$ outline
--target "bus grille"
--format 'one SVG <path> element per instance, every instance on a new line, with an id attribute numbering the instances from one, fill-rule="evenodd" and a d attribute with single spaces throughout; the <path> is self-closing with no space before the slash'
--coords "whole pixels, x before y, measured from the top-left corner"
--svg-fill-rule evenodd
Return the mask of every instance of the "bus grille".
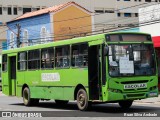
<path id="1" fill-rule="evenodd" d="M 127 97 L 131 97 L 129 98 L 134 97 L 142 97 L 146 94 L 127 94 Z"/>
<path id="2" fill-rule="evenodd" d="M 133 93 L 140 91 L 141 92 L 146 92 L 147 90 L 147 88 L 140 88 L 136 89 L 125 89 L 122 91 L 126 92 Z"/>
<path id="3" fill-rule="evenodd" d="M 143 83 L 147 83 L 149 81 L 147 80 L 142 80 L 140 81 L 129 81 L 121 82 L 121 84 L 130 84 Z"/>

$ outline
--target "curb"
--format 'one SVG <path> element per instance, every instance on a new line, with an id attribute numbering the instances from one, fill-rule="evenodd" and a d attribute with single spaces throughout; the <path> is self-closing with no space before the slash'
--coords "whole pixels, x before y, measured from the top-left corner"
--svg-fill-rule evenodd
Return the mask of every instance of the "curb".
<path id="1" fill-rule="evenodd" d="M 157 100 L 156 100 L 153 98 L 148 100 L 147 99 L 141 100 L 137 100 L 133 101 L 136 103 L 141 103 L 154 104 L 160 104 L 160 98 L 157 99 L 156 97 Z"/>
<path id="2" fill-rule="evenodd" d="M 160 105 L 160 102 L 133 102 L 136 104 L 151 104 Z"/>

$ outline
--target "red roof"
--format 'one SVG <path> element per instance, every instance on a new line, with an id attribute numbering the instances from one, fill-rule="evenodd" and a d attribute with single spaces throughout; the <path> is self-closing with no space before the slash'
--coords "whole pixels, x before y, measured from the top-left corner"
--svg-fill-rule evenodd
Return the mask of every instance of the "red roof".
<path id="1" fill-rule="evenodd" d="M 54 12 L 56 12 L 72 4 L 73 4 L 85 10 L 86 11 L 91 13 L 91 12 L 83 7 L 72 1 L 64 4 L 61 4 L 56 6 L 50 7 L 36 11 L 30 12 L 28 12 L 14 19 L 13 21 L 22 19 L 31 17 L 43 14 Z"/>

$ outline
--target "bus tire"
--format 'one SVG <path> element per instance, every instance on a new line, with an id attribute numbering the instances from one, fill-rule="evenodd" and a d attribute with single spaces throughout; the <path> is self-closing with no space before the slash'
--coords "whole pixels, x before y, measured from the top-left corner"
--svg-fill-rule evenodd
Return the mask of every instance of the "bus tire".
<path id="1" fill-rule="evenodd" d="M 76 97 L 77 101 L 77 105 L 79 109 L 79 110 L 84 111 L 89 110 L 91 105 L 92 104 L 88 101 L 88 97 L 86 91 L 82 88 L 78 90 L 77 95 L 77 99 Z"/>
<path id="2" fill-rule="evenodd" d="M 121 101 L 119 102 L 119 106 L 123 109 L 128 109 L 132 106 L 133 100 L 129 100 L 125 101 Z"/>
<path id="3" fill-rule="evenodd" d="M 28 87 L 25 87 L 23 90 L 23 101 L 25 106 L 30 106 L 34 104 L 36 102 L 35 99 L 30 98 L 30 91 Z"/>
<path id="4" fill-rule="evenodd" d="M 64 105 L 68 103 L 70 101 L 68 100 L 55 100 L 55 103 L 59 105 Z"/>

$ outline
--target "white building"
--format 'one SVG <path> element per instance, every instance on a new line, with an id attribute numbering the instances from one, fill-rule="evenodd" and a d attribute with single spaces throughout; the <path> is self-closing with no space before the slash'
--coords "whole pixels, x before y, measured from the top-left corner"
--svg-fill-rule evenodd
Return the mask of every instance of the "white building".
<path id="1" fill-rule="evenodd" d="M 138 8 L 141 6 L 137 6 L 137 5 L 153 1 L 153 0 L 72 0 L 73 1 L 74 1 L 87 9 L 96 14 L 93 15 L 94 17 L 95 30 L 99 30 L 107 28 L 109 28 L 109 29 L 122 24 L 133 23 L 138 21 Z M 25 12 L 29 12 L 37 10 L 56 5 L 70 1 L 72 1 L 70 0 L 0 0 L 0 22 L 4 23 L 13 19 L 25 13 Z M 0 41 L 5 40 L 6 36 L 4 31 L 8 29 L 7 27 L 1 25 L 0 28 Z M 154 1 L 159 2 L 160 0 L 154 0 Z"/>

